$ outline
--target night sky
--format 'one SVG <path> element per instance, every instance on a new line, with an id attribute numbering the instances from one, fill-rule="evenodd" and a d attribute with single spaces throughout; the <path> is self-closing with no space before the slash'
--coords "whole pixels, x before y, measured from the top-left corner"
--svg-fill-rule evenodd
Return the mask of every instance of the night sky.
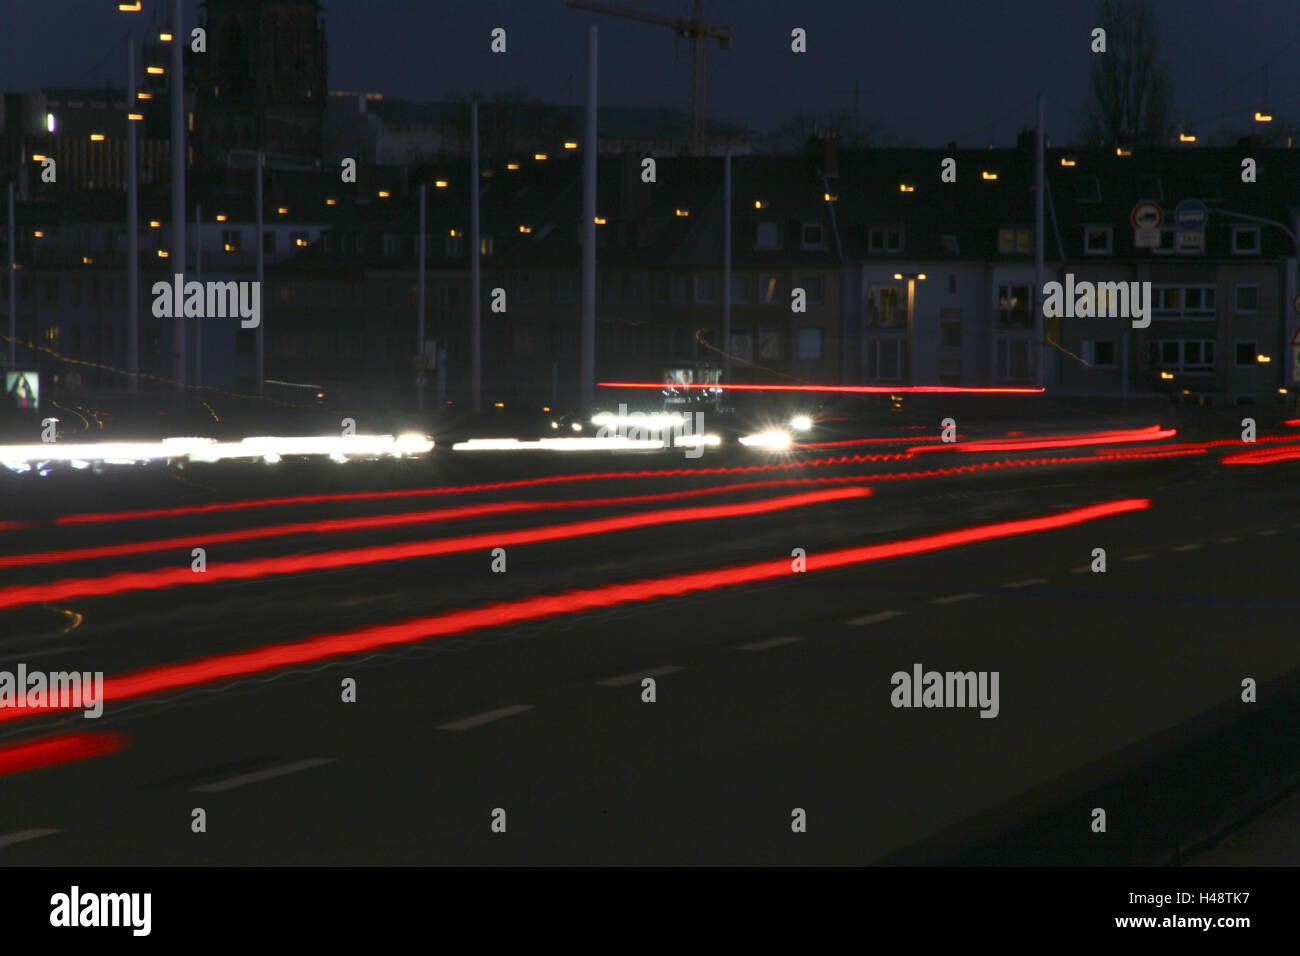
<path id="1" fill-rule="evenodd" d="M 1093 0 L 996 0 L 990 4 L 961 0 L 802 0 L 705 0 L 706 20 L 730 24 L 737 36 L 731 51 L 709 50 L 708 113 L 765 132 L 802 109 L 819 113 L 852 108 L 854 82 L 860 83 L 860 116 L 908 145 L 1007 145 L 1034 116 L 1034 97 L 1047 95 L 1049 138 L 1060 141 L 1078 130 L 1087 93 L 1089 31 L 1095 24 Z M 457 0 L 448 3 L 401 0 L 335 0 L 327 3 L 330 89 L 380 92 L 389 97 L 436 101 L 459 93 L 525 88 L 534 96 L 561 103 L 583 100 L 586 28 L 591 21 L 600 24 L 602 104 L 686 107 L 687 45 L 666 29 L 568 9 L 562 0 Z M 1269 106 L 1281 120 L 1300 115 L 1300 5 L 1294 0 L 1155 0 L 1163 59 L 1170 65 L 1176 114 L 1183 126 L 1210 135 L 1227 125 L 1244 133 L 1263 96 L 1264 67 L 1268 67 Z M 1 0 L 0 5 L 0 88 L 25 92 L 48 86 L 122 85 L 121 39 L 131 23 L 142 38 L 164 4 L 145 0 L 143 13 L 119 14 L 115 0 Z M 689 0 L 623 0 L 626 5 L 678 16 L 690 9 Z M 507 55 L 489 53 L 489 31 L 497 25 L 508 29 Z M 809 53 L 799 56 L 788 51 L 793 26 L 809 30 Z M 191 24 L 198 0 L 186 0 Z"/>

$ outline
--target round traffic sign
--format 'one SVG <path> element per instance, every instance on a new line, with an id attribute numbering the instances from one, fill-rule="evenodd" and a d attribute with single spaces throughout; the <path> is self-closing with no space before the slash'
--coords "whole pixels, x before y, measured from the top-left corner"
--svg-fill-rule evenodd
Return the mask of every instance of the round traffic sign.
<path id="1" fill-rule="evenodd" d="M 1143 201 L 1136 204 L 1131 211 L 1130 220 L 1134 229 L 1157 229 L 1163 224 L 1164 218 L 1163 211 L 1159 205 L 1152 201 Z"/>
<path id="2" fill-rule="evenodd" d="M 1187 199 L 1180 202 L 1175 209 L 1175 222 L 1180 230 L 1189 231 L 1204 230 L 1208 217 L 1208 207 L 1198 199 Z"/>

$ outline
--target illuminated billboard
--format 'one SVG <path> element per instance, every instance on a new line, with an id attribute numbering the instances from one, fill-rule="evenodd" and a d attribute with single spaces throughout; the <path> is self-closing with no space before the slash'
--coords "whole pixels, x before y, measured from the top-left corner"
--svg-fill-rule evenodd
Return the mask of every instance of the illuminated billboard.
<path id="1" fill-rule="evenodd" d="M 5 379 L 5 393 L 7 402 L 13 407 L 34 409 L 39 407 L 39 373 L 35 371 L 6 372 Z"/>

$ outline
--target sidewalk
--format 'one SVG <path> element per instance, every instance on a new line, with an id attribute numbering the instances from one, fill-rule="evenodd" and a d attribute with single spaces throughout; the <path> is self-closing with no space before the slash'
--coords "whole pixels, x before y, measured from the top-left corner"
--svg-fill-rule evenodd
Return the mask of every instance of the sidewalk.
<path id="1" fill-rule="evenodd" d="M 1189 859 L 1185 866 L 1300 866 L 1300 790 L 1242 828 L 1227 836 L 1212 848 Z"/>

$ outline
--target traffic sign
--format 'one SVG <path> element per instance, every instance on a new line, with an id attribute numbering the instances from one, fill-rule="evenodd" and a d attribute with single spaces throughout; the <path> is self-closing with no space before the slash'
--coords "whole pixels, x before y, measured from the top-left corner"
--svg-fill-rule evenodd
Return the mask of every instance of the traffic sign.
<path id="1" fill-rule="evenodd" d="M 1292 334 L 1289 345 L 1300 346 L 1300 327 L 1297 327 L 1296 331 Z M 1300 296 L 1296 297 L 1300 299 Z"/>
<path id="2" fill-rule="evenodd" d="M 1131 209 L 1130 220 L 1134 230 L 1157 230 L 1163 225 L 1164 219 L 1163 211 L 1159 204 L 1148 200 L 1139 202 Z"/>
<path id="3" fill-rule="evenodd" d="M 1293 299 L 1291 304 L 1293 312 L 1298 315 L 1300 315 L 1300 294 L 1297 294 Z M 1300 344 L 1293 341 L 1293 344 Z"/>
<path id="4" fill-rule="evenodd" d="M 1181 231 L 1204 231 L 1207 222 L 1209 211 L 1207 206 L 1198 199 L 1187 199 L 1180 202 L 1175 209 L 1175 223 Z"/>

